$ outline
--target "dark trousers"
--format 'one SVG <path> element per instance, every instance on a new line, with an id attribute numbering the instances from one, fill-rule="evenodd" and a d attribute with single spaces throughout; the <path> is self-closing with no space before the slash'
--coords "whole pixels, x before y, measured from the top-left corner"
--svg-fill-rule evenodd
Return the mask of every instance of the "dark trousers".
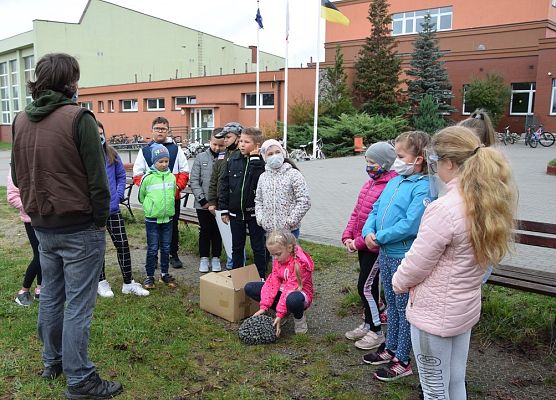
<path id="1" fill-rule="evenodd" d="M 263 228 L 257 224 L 256 219 L 252 218 L 244 221 L 235 217 L 230 217 L 230 225 L 232 236 L 232 250 L 233 268 L 240 268 L 244 266 L 244 251 L 246 242 L 247 228 L 249 229 L 249 232 L 251 247 L 253 251 L 254 259 L 260 277 L 264 279 L 266 275 L 267 261 L 265 245 L 265 232 Z"/>
<path id="2" fill-rule="evenodd" d="M 305 306 L 305 296 L 299 291 L 294 291 L 289 294 L 286 299 L 286 306 L 288 313 L 292 313 L 297 320 L 303 317 Z M 250 282 L 246 284 L 244 289 L 247 296 L 256 301 L 260 303 L 261 297 L 261 292 L 264 282 Z M 277 294 L 271 307 L 271 309 L 275 310 L 278 303 L 282 294 L 280 290 Z"/>
<path id="3" fill-rule="evenodd" d="M 378 325 L 374 325 L 372 311 L 369 302 L 365 294 L 365 286 L 374 265 L 378 257 L 378 253 L 363 251 L 358 251 L 358 256 L 360 268 L 357 286 L 359 295 L 364 306 L 365 319 L 365 323 L 370 324 L 371 330 L 377 332 L 381 330 L 380 320 L 378 321 Z M 379 301 L 379 276 L 378 273 L 374 276 L 371 287 L 372 298 L 377 306 Z"/>
<path id="4" fill-rule="evenodd" d="M 220 258 L 222 249 L 222 240 L 215 217 L 211 212 L 205 209 L 196 209 L 199 222 L 199 249 L 200 257 L 210 257 L 212 248 L 212 257 Z"/>
<path id="5" fill-rule="evenodd" d="M 179 230 L 178 228 L 179 224 L 179 220 L 181 205 L 181 199 L 177 199 L 175 202 L 175 212 L 171 222 L 172 222 L 172 233 L 170 250 L 170 254 L 176 257 L 179 249 Z"/>
<path id="6" fill-rule="evenodd" d="M 25 273 L 23 281 L 23 288 L 30 289 L 36 276 L 37 281 L 37 285 L 41 285 L 42 281 L 42 277 L 40 261 L 39 250 L 38 251 L 39 244 L 38 240 L 35 234 L 35 232 L 30 223 L 24 223 L 25 228 L 29 242 L 31 245 L 33 253 L 33 258 L 29 264 Z"/>
<path id="7" fill-rule="evenodd" d="M 117 252 L 118 263 L 121 271 L 124 283 L 127 284 L 131 283 L 132 279 L 132 270 L 130 249 L 129 246 L 122 213 L 118 211 L 117 213 L 113 214 L 108 217 L 106 226 Z M 105 274 L 105 261 L 103 264 L 99 281 L 106 279 Z"/>
<path id="8" fill-rule="evenodd" d="M 161 273 L 165 274 L 168 273 L 169 265 L 170 246 L 172 233 L 172 222 L 164 223 L 159 224 L 155 222 L 146 221 L 145 225 L 146 227 L 147 246 L 146 265 L 146 270 L 147 276 L 154 276 L 154 272 L 156 265 L 156 259 L 159 248 L 160 250 L 160 263 Z"/>

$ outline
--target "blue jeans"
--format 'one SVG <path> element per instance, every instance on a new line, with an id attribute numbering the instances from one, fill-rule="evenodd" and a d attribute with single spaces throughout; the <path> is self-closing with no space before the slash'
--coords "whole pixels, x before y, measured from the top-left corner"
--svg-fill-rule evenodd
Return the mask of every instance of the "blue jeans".
<path id="1" fill-rule="evenodd" d="M 230 217 L 230 225 L 232 236 L 232 250 L 233 268 L 240 268 L 244 266 L 245 260 L 246 228 L 248 228 L 249 232 L 251 247 L 253 251 L 254 259 L 260 277 L 265 279 L 266 275 L 267 261 L 266 257 L 265 240 L 266 233 L 262 227 L 257 224 L 255 217 L 248 220 L 242 220 L 235 217 Z"/>
<path id="2" fill-rule="evenodd" d="M 145 221 L 147 242 L 146 267 L 146 272 L 147 276 L 154 276 L 155 267 L 157 262 L 157 256 L 160 247 L 160 265 L 161 273 L 165 274 L 168 273 L 169 265 L 170 248 L 172 239 L 172 221 L 160 224 L 155 222 Z"/>
<path id="3" fill-rule="evenodd" d="M 39 306 L 38 329 L 39 338 L 43 343 L 43 362 L 46 367 L 62 364 L 68 385 L 74 385 L 89 378 L 95 371 L 95 367 L 88 357 L 88 345 L 92 316 L 95 305 L 98 280 L 105 254 L 105 232 L 92 227 L 76 233 L 63 234 L 35 231 L 38 240 L 42 275 L 41 297 Z"/>
<path id="4" fill-rule="evenodd" d="M 299 228 L 297 229 L 291 231 L 291 233 L 296 237 L 294 238 L 299 239 L 300 234 L 300 230 Z"/>

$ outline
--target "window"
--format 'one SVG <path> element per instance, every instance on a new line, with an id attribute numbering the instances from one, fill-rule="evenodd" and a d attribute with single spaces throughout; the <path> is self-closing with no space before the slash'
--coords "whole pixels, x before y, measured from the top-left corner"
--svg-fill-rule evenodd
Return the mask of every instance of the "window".
<path id="1" fill-rule="evenodd" d="M 146 100 L 147 104 L 147 111 L 160 111 L 165 109 L 165 103 L 164 98 L 154 98 L 152 99 L 148 99 Z"/>
<path id="2" fill-rule="evenodd" d="M 260 93 L 259 107 L 264 108 L 274 108 L 274 93 Z M 256 93 L 246 93 L 245 96 L 245 108 L 256 108 Z"/>
<path id="3" fill-rule="evenodd" d="M 33 80 L 34 76 L 34 56 L 23 57 L 24 62 L 24 66 L 25 84 L 28 82 Z M 32 97 L 30 92 L 26 85 L 26 104 L 30 104 L 32 101 Z"/>
<path id="4" fill-rule="evenodd" d="M 395 35 L 414 34 L 422 31 L 421 23 L 424 23 L 424 18 L 427 13 L 431 15 L 431 21 L 437 31 L 452 30 L 452 6 L 440 8 L 407 12 L 392 14 L 392 34 Z"/>
<path id="5" fill-rule="evenodd" d="M 462 94 L 462 114 L 465 115 L 469 115 L 475 110 L 471 110 L 466 104 L 465 98 L 466 94 L 467 89 L 468 91 L 469 85 L 470 84 L 465 84 L 463 85 Z"/>
<path id="6" fill-rule="evenodd" d="M 535 93 L 535 82 L 531 83 L 512 83 L 512 93 L 510 105 L 510 115 L 524 115 L 533 114 L 534 107 Z"/>
<path id="7" fill-rule="evenodd" d="M 18 64 L 16 59 L 9 61 L 10 76 L 11 88 L 11 95 L 13 108 L 13 112 L 20 111 L 19 102 L 19 85 L 18 68 Z"/>
<path id="8" fill-rule="evenodd" d="M 129 100 L 122 100 L 121 103 L 121 110 L 124 112 L 131 112 L 138 111 L 138 104 L 137 99 L 131 99 Z"/>
<path id="9" fill-rule="evenodd" d="M 99 113 L 103 113 L 104 111 L 104 102 L 102 101 L 98 101 L 98 111 Z"/>
<path id="10" fill-rule="evenodd" d="M 92 111 L 92 102 L 80 102 L 78 103 L 81 108 L 86 108 L 88 110 Z"/>
<path id="11" fill-rule="evenodd" d="M 556 115 L 556 79 L 553 79 L 552 82 L 552 94 L 551 99 L 552 97 L 550 113 L 552 115 Z"/>
<path id="12" fill-rule="evenodd" d="M 196 96 L 178 96 L 174 98 L 175 110 L 179 110 L 182 106 L 190 104 L 196 104 Z"/>
<path id="13" fill-rule="evenodd" d="M 1 124 L 11 124 L 10 103 L 9 89 L 8 74 L 8 66 L 6 62 L 2 62 L 4 63 L 0 63 L 0 98 L 1 120 Z"/>
<path id="14" fill-rule="evenodd" d="M 108 104 L 109 112 L 113 112 L 115 111 L 114 106 L 114 101 L 112 100 L 108 100 Z"/>

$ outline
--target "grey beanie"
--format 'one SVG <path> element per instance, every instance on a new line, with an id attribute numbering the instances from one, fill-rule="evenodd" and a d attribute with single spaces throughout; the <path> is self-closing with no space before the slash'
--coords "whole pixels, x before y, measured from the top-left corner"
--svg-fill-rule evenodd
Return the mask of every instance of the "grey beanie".
<path id="1" fill-rule="evenodd" d="M 395 150 L 393 146 L 386 142 L 377 142 L 372 145 L 366 150 L 365 157 L 373 160 L 383 168 L 388 171 L 390 169 L 396 158 Z"/>

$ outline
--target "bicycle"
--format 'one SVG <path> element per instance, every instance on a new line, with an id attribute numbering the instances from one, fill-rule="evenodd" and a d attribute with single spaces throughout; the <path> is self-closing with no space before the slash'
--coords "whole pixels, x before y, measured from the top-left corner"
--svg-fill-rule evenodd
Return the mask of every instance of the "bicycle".
<path id="1" fill-rule="evenodd" d="M 316 147 L 315 156 L 307 152 L 307 147 L 312 145 L 314 142 L 309 142 L 305 145 L 299 145 L 299 149 L 295 149 L 290 152 L 288 156 L 292 159 L 296 161 L 308 160 L 317 159 L 325 159 L 326 157 L 322 149 L 322 139 L 318 139 L 316 143 Z"/>
<path id="2" fill-rule="evenodd" d="M 529 126 L 526 133 L 525 138 L 525 145 L 529 145 L 532 148 L 536 148 L 539 143 L 544 147 L 550 147 L 555 143 L 556 139 L 554 135 L 549 132 L 545 132 L 541 123 L 538 129 L 533 132 L 531 127 Z"/>
<path id="3" fill-rule="evenodd" d="M 516 138 L 514 134 L 510 132 L 509 126 L 505 126 L 504 132 L 498 133 L 498 138 L 505 146 L 509 143 L 511 144 L 515 144 L 516 142 Z"/>

